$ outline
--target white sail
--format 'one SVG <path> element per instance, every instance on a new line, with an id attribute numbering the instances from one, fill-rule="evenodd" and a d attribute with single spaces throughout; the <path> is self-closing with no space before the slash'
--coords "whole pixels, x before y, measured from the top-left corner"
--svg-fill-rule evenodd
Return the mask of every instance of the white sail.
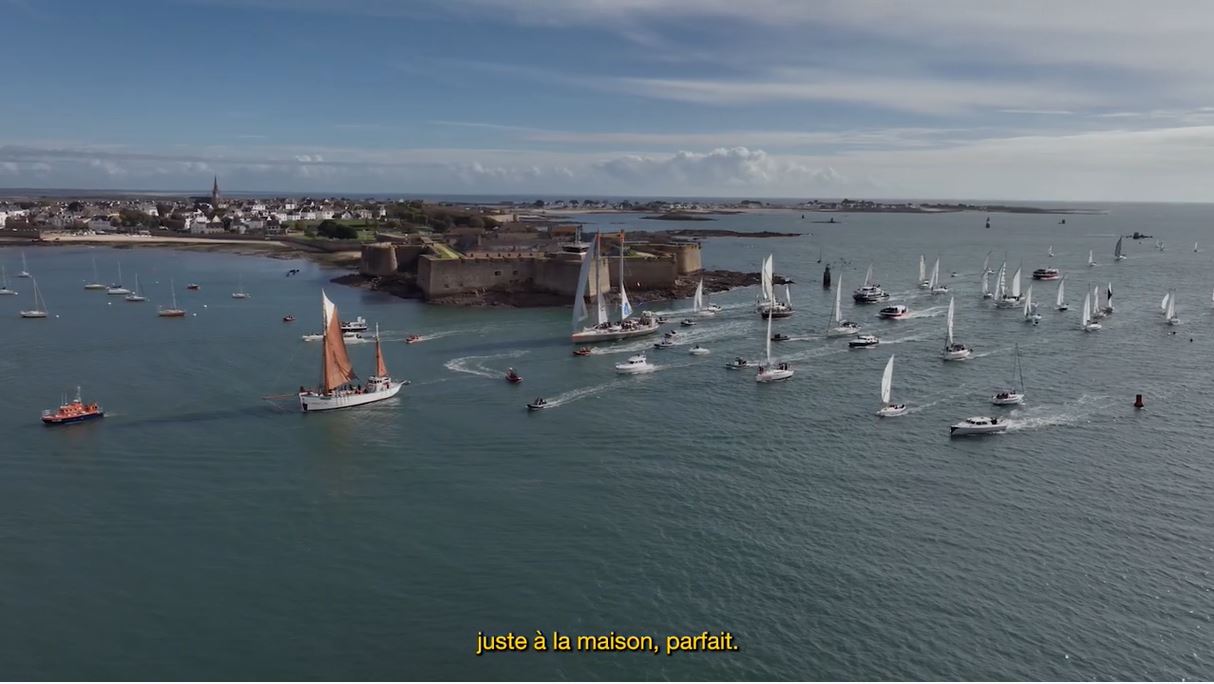
<path id="1" fill-rule="evenodd" d="M 1052 245 L 1051 244 L 1048 250 L 1048 257 L 1052 258 L 1055 256 Z"/>
<path id="2" fill-rule="evenodd" d="M 930 282 L 930 289 L 937 289 L 939 286 L 939 267 L 940 265 L 938 257 L 934 263 L 931 275 Z"/>
<path id="3" fill-rule="evenodd" d="M 1168 320 L 1172 320 L 1176 318 L 1175 307 L 1175 297 L 1174 295 L 1168 298 L 1168 304 L 1166 313 L 1166 317 Z"/>
<path id="4" fill-rule="evenodd" d="M 1064 302 L 1064 292 L 1065 278 L 1059 282 L 1059 286 L 1057 292 L 1056 302 L 1056 306 L 1062 306 Z"/>
<path id="5" fill-rule="evenodd" d="M 1025 319 L 1031 318 L 1031 298 L 1032 286 L 1030 285 L 1027 290 L 1024 300 L 1023 314 Z"/>
<path id="6" fill-rule="evenodd" d="M 842 291 L 841 282 L 841 277 L 836 284 L 836 293 L 833 314 L 833 320 L 836 326 L 842 321 L 841 312 L 841 295 Z"/>
<path id="7" fill-rule="evenodd" d="M 1169 301 L 1171 297 L 1171 292 L 1167 292 L 1162 299 L 1160 307 L 1162 312 L 1166 313 L 1168 306 Z"/>
<path id="8" fill-rule="evenodd" d="M 1123 255 L 1122 256 L 1122 251 L 1123 237 L 1119 237 L 1115 247 L 1114 255 L 1116 259 L 1121 259 Z"/>
<path id="9" fill-rule="evenodd" d="M 764 259 L 761 269 L 761 282 L 763 298 L 765 302 L 773 302 L 774 298 L 773 285 L 773 269 L 772 256 L 770 255 Z"/>
<path id="10" fill-rule="evenodd" d="M 952 347 L 954 340 L 954 316 L 955 298 L 951 296 L 947 314 L 946 337 L 946 350 Z"/>
<path id="11" fill-rule="evenodd" d="M 1013 276 L 1011 286 L 1011 296 L 1018 299 L 1021 295 L 1021 268 L 1018 268 Z"/>
<path id="12" fill-rule="evenodd" d="M 621 321 L 625 320 L 632 314 L 633 310 L 627 296 L 623 280 L 621 277 L 619 290 L 621 301 L 620 305 Z"/>
<path id="13" fill-rule="evenodd" d="M 1001 299 L 1007 294 L 1006 275 L 1006 260 L 1000 266 L 997 276 L 996 291 L 995 295 L 996 299 Z"/>
<path id="14" fill-rule="evenodd" d="M 1085 293 L 1085 297 L 1082 315 L 1082 323 L 1085 327 L 1091 322 L 1091 297 L 1090 293 Z"/>
<path id="15" fill-rule="evenodd" d="M 1093 250 L 1089 250 L 1089 254 L 1088 265 L 1091 266 L 1095 264 L 1094 259 L 1094 254 Z"/>
<path id="16" fill-rule="evenodd" d="M 1096 313 L 1101 311 L 1100 294 L 1100 289 L 1098 285 L 1094 287 L 1092 296 L 1093 306 L 1093 312 Z"/>
<path id="17" fill-rule="evenodd" d="M 918 282 L 922 283 L 926 278 L 925 263 L 925 259 L 923 255 L 920 255 L 919 261 L 918 276 Z"/>
<path id="18" fill-rule="evenodd" d="M 1195 253 L 1199 252 L 1198 242 L 1195 242 L 1193 250 Z"/>
<path id="19" fill-rule="evenodd" d="M 693 303 L 693 310 L 698 313 L 703 307 L 703 280 L 701 279 L 698 284 L 695 293 Z"/>
<path id="20" fill-rule="evenodd" d="M 990 264 L 990 254 L 989 250 L 984 259 L 983 272 L 986 273 L 990 273 L 989 262 Z"/>
<path id="21" fill-rule="evenodd" d="M 573 330 L 577 329 L 580 323 L 588 317 L 585 298 L 591 262 L 597 258 L 597 239 L 585 254 L 579 271 L 577 290 L 575 296 L 572 324 Z"/>
<path id="22" fill-rule="evenodd" d="M 785 287 L 785 304 L 790 307 L 792 303 L 791 300 L 791 294 L 790 285 L 786 284 Z"/>
<path id="23" fill-rule="evenodd" d="M 868 267 L 866 274 L 864 285 L 868 286 L 872 284 L 873 269 L 871 263 Z"/>
<path id="24" fill-rule="evenodd" d="M 982 293 L 984 296 L 990 294 L 989 283 L 989 276 L 988 272 L 984 270 L 982 274 Z"/>
<path id="25" fill-rule="evenodd" d="M 772 319 L 775 317 L 769 315 L 767 318 L 766 349 L 766 364 L 769 368 L 771 364 L 771 331 Z"/>
<path id="26" fill-rule="evenodd" d="M 892 377 L 894 362 L 894 355 L 891 355 L 886 365 L 882 376 L 881 387 L 881 399 L 884 404 L 889 404 L 891 400 L 892 381 Z"/>

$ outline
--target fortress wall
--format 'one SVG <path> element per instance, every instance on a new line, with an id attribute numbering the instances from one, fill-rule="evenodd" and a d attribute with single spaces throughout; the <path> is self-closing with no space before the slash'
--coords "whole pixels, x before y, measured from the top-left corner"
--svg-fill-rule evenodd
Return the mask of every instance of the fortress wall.
<path id="1" fill-rule="evenodd" d="M 378 244 L 363 245 L 361 249 L 361 256 L 359 268 L 359 274 L 370 276 L 382 276 L 396 274 L 398 267 L 396 256 L 393 245 L 386 243 L 376 243 Z"/>
<path id="2" fill-rule="evenodd" d="M 512 289 L 530 285 L 535 277 L 536 261 L 532 259 L 507 260 L 503 259 L 439 259 L 424 254 L 419 260 L 418 275 L 418 284 L 427 298 L 468 292 L 476 290 Z"/>
<path id="3" fill-rule="evenodd" d="M 646 289 L 658 289 L 671 287 L 675 283 L 677 276 L 676 260 L 672 257 L 666 256 L 665 258 L 649 259 L 632 257 L 624 259 L 625 288 Z M 619 283 L 619 267 L 620 263 L 618 258 L 609 258 L 611 283 Z"/>

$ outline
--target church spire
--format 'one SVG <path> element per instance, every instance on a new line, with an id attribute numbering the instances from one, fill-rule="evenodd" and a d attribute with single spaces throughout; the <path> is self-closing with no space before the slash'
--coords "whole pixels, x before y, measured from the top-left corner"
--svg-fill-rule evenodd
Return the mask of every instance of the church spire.
<path id="1" fill-rule="evenodd" d="M 219 187 L 218 185 L 217 174 L 214 178 L 212 191 L 211 196 L 212 202 L 212 206 L 217 208 L 219 201 Z"/>

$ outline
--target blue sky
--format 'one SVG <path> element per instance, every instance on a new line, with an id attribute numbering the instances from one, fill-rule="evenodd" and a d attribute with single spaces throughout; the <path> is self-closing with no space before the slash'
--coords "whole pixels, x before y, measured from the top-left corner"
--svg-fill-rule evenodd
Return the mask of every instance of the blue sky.
<path id="1" fill-rule="evenodd" d="M 1208 201 L 1214 182 L 1214 5 L 1200 2 L 1050 1 L 678 0 L 0 0 L 3 104 L 0 108 L 0 186 L 204 190 L 217 173 L 224 188 L 249 191 L 813 197 L 851 196 L 1076 200 Z"/>

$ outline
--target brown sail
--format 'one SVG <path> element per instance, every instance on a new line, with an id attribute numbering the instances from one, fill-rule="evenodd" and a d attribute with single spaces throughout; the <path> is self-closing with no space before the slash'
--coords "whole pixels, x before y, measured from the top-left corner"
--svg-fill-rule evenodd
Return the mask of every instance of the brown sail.
<path id="1" fill-rule="evenodd" d="M 388 377 L 388 372 L 382 353 L 378 331 L 378 327 L 377 325 L 376 344 L 376 376 L 380 378 L 384 378 Z"/>
<path id="2" fill-rule="evenodd" d="M 322 291 L 324 318 L 324 330 L 322 360 L 322 391 L 329 392 L 357 378 L 357 374 L 353 370 L 343 339 L 336 307 Z"/>

